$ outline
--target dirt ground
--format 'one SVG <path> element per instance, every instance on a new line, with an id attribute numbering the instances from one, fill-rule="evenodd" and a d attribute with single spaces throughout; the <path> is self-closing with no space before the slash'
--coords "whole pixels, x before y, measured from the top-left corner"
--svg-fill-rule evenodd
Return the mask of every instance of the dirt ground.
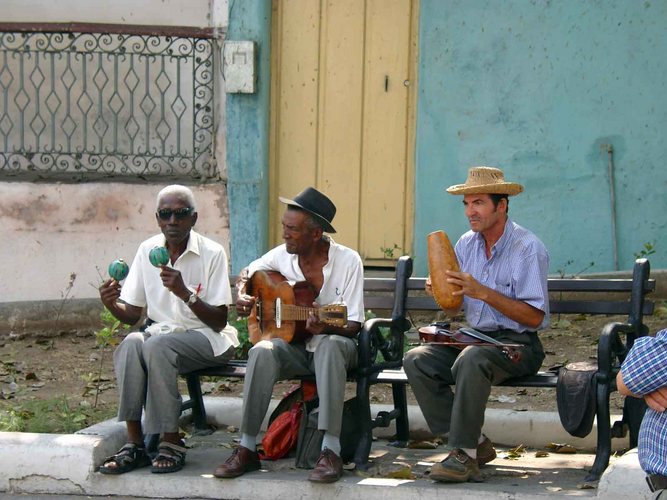
<path id="1" fill-rule="evenodd" d="M 71 407 L 89 407 L 94 404 L 97 391 L 97 406 L 113 411 L 116 405 L 117 394 L 114 382 L 112 359 L 112 348 L 98 349 L 92 332 L 66 332 L 58 336 L 28 336 L 16 335 L 0 338 L 0 410 L 9 406 L 19 405 L 24 401 L 65 396 Z M 539 333 L 547 355 L 542 369 L 577 361 L 595 359 L 598 336 L 603 326 L 610 321 L 623 321 L 621 317 L 595 316 L 583 317 L 564 316 L 552 318 L 552 327 Z M 521 410 L 556 411 L 555 391 L 551 389 L 534 389 L 498 387 L 493 390 L 488 407 Z M 241 395 L 242 381 L 235 379 L 215 379 L 204 383 L 205 393 L 230 396 Z M 667 326 L 667 309 L 663 303 L 657 309 L 657 314 L 644 320 L 652 333 Z M 372 387 L 372 401 L 378 403 L 392 403 L 390 386 L 379 384 Z M 288 381 L 277 384 L 274 394 L 279 398 L 292 383 Z M 613 412 L 622 408 L 620 398 L 616 393 L 612 398 L 611 408 Z M 353 384 L 347 384 L 350 397 L 354 394 Z M 414 402 L 413 395 L 409 391 L 409 399 Z"/>

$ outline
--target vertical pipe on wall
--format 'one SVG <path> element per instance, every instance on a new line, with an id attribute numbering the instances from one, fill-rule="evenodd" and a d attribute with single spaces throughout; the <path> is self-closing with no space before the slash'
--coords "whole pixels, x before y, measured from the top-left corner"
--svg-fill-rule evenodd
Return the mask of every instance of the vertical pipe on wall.
<path id="1" fill-rule="evenodd" d="M 612 244 L 614 264 L 614 270 L 619 270 L 618 253 L 618 246 L 616 222 L 615 189 L 614 171 L 613 148 L 613 144 L 604 144 L 600 146 L 606 151 L 608 159 L 608 172 L 610 196 L 611 215 Z"/>

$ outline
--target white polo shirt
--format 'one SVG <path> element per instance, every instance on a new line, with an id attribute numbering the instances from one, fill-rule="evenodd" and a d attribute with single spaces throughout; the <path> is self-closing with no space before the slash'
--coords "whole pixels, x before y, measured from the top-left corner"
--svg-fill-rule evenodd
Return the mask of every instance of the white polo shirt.
<path id="1" fill-rule="evenodd" d="M 358 253 L 350 248 L 335 243 L 329 236 L 329 244 L 328 260 L 323 269 L 324 282 L 319 294 L 315 301 L 320 305 L 343 303 L 347 306 L 347 317 L 349 321 L 364 322 L 363 285 L 364 281 L 362 261 Z M 287 253 L 285 243 L 271 250 L 249 265 L 249 276 L 259 270 L 280 272 L 291 284 L 306 280 L 298 263 L 298 255 Z M 315 335 L 306 344 L 307 350 L 314 351 L 321 338 Z"/>
<path id="2" fill-rule="evenodd" d="M 220 332 L 215 332 L 195 315 L 185 302 L 171 292 L 164 286 L 160 277 L 160 269 L 153 266 L 149 260 L 149 251 L 156 246 L 165 246 L 166 242 L 164 234 L 158 234 L 141 243 L 126 279 L 122 286 L 120 299 L 136 307 L 147 308 L 147 316 L 155 322 L 181 326 L 188 330 L 197 330 L 206 336 L 211 344 L 215 356 L 222 354 L 231 346 L 235 347 L 239 345 L 236 329 L 229 324 Z M 228 271 L 228 261 L 223 246 L 191 230 L 186 250 L 171 267 L 181 272 L 185 284 L 192 293 L 198 292 L 200 299 L 213 306 L 227 305 L 232 303 L 232 299 Z"/>

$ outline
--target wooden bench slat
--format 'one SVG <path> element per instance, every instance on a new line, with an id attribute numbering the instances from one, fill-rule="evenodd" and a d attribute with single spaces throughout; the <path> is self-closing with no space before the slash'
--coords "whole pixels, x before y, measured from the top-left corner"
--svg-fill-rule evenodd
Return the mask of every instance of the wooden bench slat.
<path id="1" fill-rule="evenodd" d="M 383 297 L 374 296 L 372 297 L 364 297 L 364 305 L 366 309 L 374 310 L 381 309 L 389 309 L 389 310 L 393 308 L 394 301 L 393 297 L 389 296 Z"/>
<path id="2" fill-rule="evenodd" d="M 515 387 L 556 387 L 558 377 L 557 373 L 550 371 L 540 371 L 537 374 L 509 379 L 497 385 Z M 376 382 L 389 383 L 408 383 L 408 379 L 403 369 L 399 369 L 389 370 L 387 369 L 377 374 Z"/>
<path id="3" fill-rule="evenodd" d="M 619 292 L 630 292 L 633 287 L 633 280 L 630 278 L 606 279 L 569 279 L 551 278 L 547 280 L 549 292 L 570 292 L 574 293 L 579 292 L 607 292 L 612 293 Z M 426 278 L 410 278 L 408 282 L 408 291 L 424 289 Z M 644 285 L 644 292 L 648 293 L 655 290 L 655 279 L 648 279 Z"/>

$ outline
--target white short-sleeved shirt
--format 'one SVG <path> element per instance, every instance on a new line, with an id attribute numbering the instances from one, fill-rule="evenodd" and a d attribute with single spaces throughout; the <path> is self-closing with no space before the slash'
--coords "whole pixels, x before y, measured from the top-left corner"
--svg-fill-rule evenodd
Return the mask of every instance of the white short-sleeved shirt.
<path id="1" fill-rule="evenodd" d="M 149 251 L 156 246 L 165 246 L 166 241 L 163 234 L 158 234 L 141 243 L 126 279 L 122 286 L 120 299 L 136 307 L 147 308 L 147 316 L 155 322 L 181 326 L 188 330 L 197 330 L 206 336 L 211 344 L 215 356 L 222 354 L 231 346 L 235 347 L 239 345 L 236 329 L 229 324 L 220 332 L 215 332 L 195 315 L 185 302 L 171 292 L 164 286 L 160 277 L 160 269 L 153 266 L 149 260 Z M 228 261 L 223 246 L 191 230 L 186 249 L 171 267 L 181 272 L 185 284 L 191 292 L 198 293 L 200 299 L 213 306 L 227 305 L 232 303 L 232 299 L 228 271 Z"/>
<path id="2" fill-rule="evenodd" d="M 315 302 L 320 305 L 343 303 L 347 306 L 347 317 L 349 321 L 364 322 L 363 285 L 364 281 L 362 261 L 358 253 L 350 248 L 335 243 L 332 239 L 328 237 L 329 243 L 328 261 L 323 268 L 324 283 Z M 306 280 L 299 265 L 298 255 L 287 253 L 285 243 L 271 250 L 249 265 L 249 276 L 259 270 L 280 272 L 291 284 Z M 314 351 L 321 338 L 315 335 L 306 344 L 307 351 Z"/>

